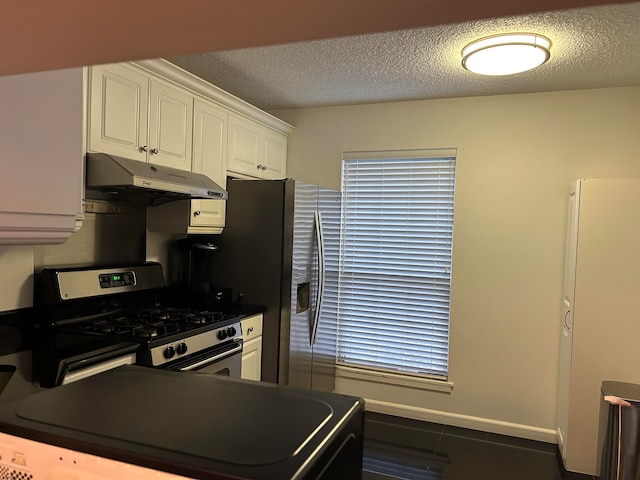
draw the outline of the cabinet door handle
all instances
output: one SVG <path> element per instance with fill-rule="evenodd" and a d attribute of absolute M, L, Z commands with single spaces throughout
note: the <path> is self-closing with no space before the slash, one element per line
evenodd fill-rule
<path fill-rule="evenodd" d="M 570 328 L 569 324 L 567 322 L 567 317 L 570 313 L 570 310 L 567 310 L 564 317 L 563 322 L 566 329 L 569 330 Z"/>
<path fill-rule="evenodd" d="M 263 165 L 261 168 L 263 171 L 267 169 L 267 167 Z"/>
<path fill-rule="evenodd" d="M 197 210 L 193 213 L 194 217 L 200 216 L 198 215 L 201 215 L 201 211 L 200 210 Z"/>
<path fill-rule="evenodd" d="M 148 146 L 145 145 L 140 147 L 139 148 L 140 151 L 145 153 L 148 152 Z"/>
<path fill-rule="evenodd" d="M 248 334 L 253 332 L 254 328 L 255 327 L 249 327 L 247 330 L 247 332 Z"/>
<path fill-rule="evenodd" d="M 150 153 L 153 154 L 158 154 L 159 151 L 158 148 L 154 148 L 152 149 L 151 149 Z"/>
<path fill-rule="evenodd" d="M 263 166 L 261 165 L 257 165 L 257 169 L 260 170 L 262 170 Z"/>

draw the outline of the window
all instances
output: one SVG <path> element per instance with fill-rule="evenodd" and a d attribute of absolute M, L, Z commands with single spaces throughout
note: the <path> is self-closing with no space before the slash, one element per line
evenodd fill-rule
<path fill-rule="evenodd" d="M 455 173 L 455 151 L 401 151 L 397 152 L 369 152 L 345 153 L 343 163 L 342 198 L 342 220 L 338 306 L 338 364 L 377 371 L 447 380 L 448 363 L 450 283 L 453 226 Z"/>

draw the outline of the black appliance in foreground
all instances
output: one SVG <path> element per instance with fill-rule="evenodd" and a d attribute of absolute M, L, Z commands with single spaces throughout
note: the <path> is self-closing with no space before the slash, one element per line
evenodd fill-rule
<path fill-rule="evenodd" d="M 162 267 L 159 263 L 148 262 L 143 264 L 111 267 L 65 268 L 46 268 L 38 275 L 36 298 L 38 313 L 36 344 L 34 351 L 34 374 L 41 386 L 50 387 L 78 380 L 124 364 L 135 364 L 164 369 L 185 371 L 189 370 L 240 377 L 242 352 L 241 314 L 197 308 L 170 295 L 170 290 L 165 287 Z"/>
<path fill-rule="evenodd" d="M 348 480 L 361 478 L 363 441 L 364 402 L 358 398 L 323 392 L 318 392 L 198 373 L 182 373 L 125 365 L 74 383 L 45 391 L 0 408 L 0 430 L 3 443 L 12 440 L 6 434 L 89 454 L 76 462 L 69 461 L 74 454 L 60 455 L 59 466 L 65 465 L 67 475 L 89 476 L 93 455 L 197 479 L 265 479 L 318 479 Z M 13 464 L 15 478 L 50 478 L 56 465 L 47 467 L 48 471 L 29 471 L 29 466 L 36 468 L 40 463 L 34 458 L 36 447 L 19 452 L 20 462 Z"/>

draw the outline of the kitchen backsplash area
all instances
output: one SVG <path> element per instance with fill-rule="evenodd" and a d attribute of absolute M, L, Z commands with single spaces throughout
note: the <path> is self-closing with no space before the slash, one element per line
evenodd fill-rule
<path fill-rule="evenodd" d="M 105 265 L 141 262 L 145 260 L 145 239 L 146 209 L 145 205 L 130 205 L 105 201 L 95 201 L 87 200 L 85 207 L 85 217 L 80 230 L 72 235 L 66 242 L 56 245 L 38 245 L 34 247 L 34 268 L 36 272 L 47 266 L 76 266 Z"/>

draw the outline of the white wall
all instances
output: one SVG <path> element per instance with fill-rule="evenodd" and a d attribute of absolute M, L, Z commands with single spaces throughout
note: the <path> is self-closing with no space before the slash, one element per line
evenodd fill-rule
<path fill-rule="evenodd" d="M 566 195 L 570 183 L 579 177 L 640 177 L 640 87 L 575 91 L 278 111 L 271 113 L 296 126 L 289 138 L 288 177 L 339 189 L 342 151 L 453 147 L 458 148 L 451 303 L 450 380 L 455 384 L 451 394 L 395 387 L 338 378 L 337 391 L 365 397 L 371 409 L 550 441 L 554 442 L 561 297 L 565 235 Z"/>

